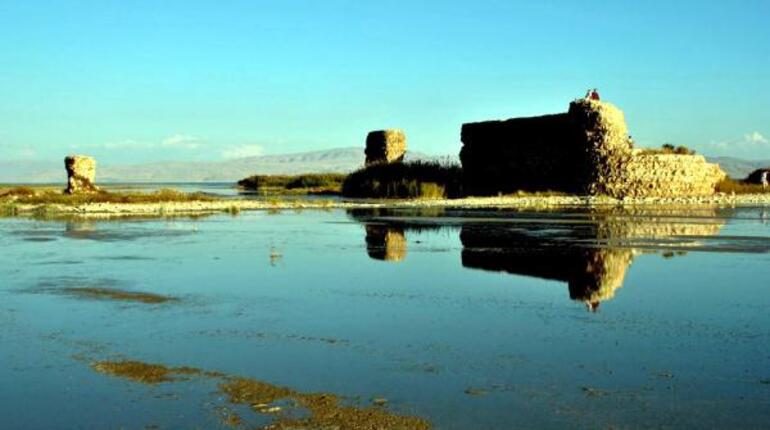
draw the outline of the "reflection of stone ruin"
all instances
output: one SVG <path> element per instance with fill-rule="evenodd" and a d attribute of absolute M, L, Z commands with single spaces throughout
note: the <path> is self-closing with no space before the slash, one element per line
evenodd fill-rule
<path fill-rule="evenodd" d="M 595 100 L 580 99 L 572 102 L 567 113 L 525 118 L 464 124 L 462 128 L 463 147 L 460 154 L 463 167 L 466 192 L 470 194 L 487 194 L 508 193 L 520 190 L 542 191 L 546 190 L 576 193 L 605 194 L 613 197 L 638 196 L 696 196 L 713 194 L 717 183 L 726 177 L 718 165 L 707 163 L 703 156 L 655 153 L 634 149 L 632 141 L 628 134 L 623 112 L 611 104 Z"/>
<path fill-rule="evenodd" d="M 612 250 L 608 249 L 588 249 L 547 241 L 513 230 L 490 229 L 483 226 L 463 226 L 460 237 L 463 244 L 462 259 L 462 266 L 491 271 L 500 271 L 551 280 L 567 282 L 571 299 L 584 302 L 592 309 L 596 308 L 600 302 L 612 298 L 616 289 L 622 287 L 626 271 L 633 259 L 633 251 L 629 249 Z"/>
<path fill-rule="evenodd" d="M 65 157 L 65 166 L 68 177 L 68 184 L 65 192 L 71 194 L 95 192 L 99 190 L 95 185 L 96 161 L 90 157 L 78 155 L 74 155 Z"/>
<path fill-rule="evenodd" d="M 405 219 L 390 219 L 402 213 L 386 208 L 377 208 L 373 209 L 351 209 L 346 212 L 354 220 L 363 224 L 366 232 L 365 239 L 368 257 L 378 260 L 394 262 L 401 262 L 406 258 L 408 246 L 406 236 L 407 231 L 418 232 L 428 230 L 441 230 L 444 226 L 422 223 L 415 223 Z M 422 208 L 408 211 L 407 218 L 420 217 L 443 217 L 445 208 Z"/>
<path fill-rule="evenodd" d="M 97 232 L 97 224 L 88 220 L 70 220 L 66 222 L 64 236 L 70 239 L 89 239 L 93 238 L 95 232 Z"/>
<path fill-rule="evenodd" d="M 687 249 L 699 245 L 699 238 L 717 235 L 725 222 L 716 217 L 715 209 L 707 207 L 682 209 L 674 207 L 648 208 L 640 207 L 630 208 L 609 208 L 595 211 L 589 218 L 596 226 L 596 241 L 603 246 L 643 248 L 647 242 L 654 241 L 657 247 L 666 247 L 678 249 Z"/>
<path fill-rule="evenodd" d="M 666 256 L 682 253 L 702 245 L 704 238 L 717 235 L 724 224 L 714 208 L 638 207 L 593 208 L 590 212 L 562 213 L 563 223 L 557 217 L 543 223 L 539 213 L 530 218 L 525 211 L 512 218 L 506 216 L 499 218 L 507 222 L 474 222 L 459 218 L 456 223 L 446 223 L 454 217 L 446 216 L 445 209 L 436 209 L 432 211 L 349 210 L 348 215 L 365 226 L 367 253 L 371 259 L 399 262 L 405 259 L 407 251 L 406 232 L 416 233 L 433 230 L 454 230 L 459 227 L 462 246 L 461 260 L 464 267 L 567 282 L 570 297 L 587 305 L 589 309 L 595 310 L 601 302 L 611 299 L 624 282 L 627 270 L 636 255 L 661 251 Z M 442 221 L 435 223 L 435 217 L 441 217 Z"/>
<path fill-rule="evenodd" d="M 722 227 L 722 221 L 714 221 L 712 208 L 703 210 L 712 212 L 700 220 L 693 218 L 683 218 L 674 210 L 650 213 L 644 210 L 634 213 L 624 212 L 615 214 L 602 212 L 589 216 L 589 223 L 580 227 L 588 230 L 573 238 L 543 235 L 539 232 L 513 227 L 468 224 L 462 227 L 460 238 L 463 245 L 462 264 L 466 267 L 492 271 L 503 271 L 508 273 L 567 282 L 571 299 L 583 302 L 593 311 L 601 302 L 612 298 L 616 290 L 622 287 L 628 267 L 650 240 L 665 240 L 654 248 L 686 249 L 698 241 L 698 237 L 716 235 Z M 584 234 L 592 237 L 594 244 L 587 243 Z"/>
<path fill-rule="evenodd" d="M 406 150 L 406 138 L 405 133 L 401 130 L 381 130 L 379 131 L 373 131 L 368 134 L 366 141 L 366 147 L 365 151 L 366 157 L 366 165 L 381 163 L 391 163 L 403 161 Z"/>
<path fill-rule="evenodd" d="M 407 249 L 407 243 L 403 228 L 384 225 L 372 224 L 365 225 L 366 235 L 367 252 L 370 258 L 378 260 L 397 262 L 401 261 L 406 257 Z"/>

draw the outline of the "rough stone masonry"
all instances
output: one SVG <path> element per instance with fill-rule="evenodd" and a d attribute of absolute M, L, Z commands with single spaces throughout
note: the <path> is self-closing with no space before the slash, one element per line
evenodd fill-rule
<path fill-rule="evenodd" d="M 95 186 L 96 162 L 93 158 L 87 156 L 77 155 L 70 155 L 65 158 L 65 167 L 68 177 L 68 184 L 65 192 L 71 194 L 97 192 L 99 188 Z"/>
<path fill-rule="evenodd" d="M 381 163 L 391 163 L 403 161 L 404 156 L 406 152 L 406 138 L 405 133 L 401 130 L 394 129 L 373 131 L 367 135 L 365 152 L 366 156 L 366 165 Z"/>
<path fill-rule="evenodd" d="M 617 198 L 630 197 L 702 196 L 714 194 L 716 184 L 727 176 L 718 165 L 707 163 L 701 155 L 657 154 L 635 149 L 629 136 L 623 112 L 612 104 L 597 100 L 579 99 L 572 102 L 567 113 L 534 117 L 463 124 L 461 136 L 463 144 L 460 156 L 463 167 L 465 191 L 470 194 L 487 195 L 511 193 L 519 190 L 532 191 L 554 191 L 595 195 L 606 195 Z"/>

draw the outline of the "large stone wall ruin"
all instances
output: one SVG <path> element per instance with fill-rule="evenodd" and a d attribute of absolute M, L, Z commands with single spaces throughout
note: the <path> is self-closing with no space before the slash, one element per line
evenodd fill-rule
<path fill-rule="evenodd" d="M 579 138 L 566 113 L 528 118 L 517 118 L 501 121 L 489 121 L 462 125 L 461 138 L 464 144 L 460 154 L 463 167 L 464 187 L 466 193 L 476 195 L 508 193 L 520 190 L 536 190 L 565 189 L 576 192 L 580 190 L 577 183 L 579 171 L 574 158 L 580 156 L 580 148 L 573 143 Z"/>
<path fill-rule="evenodd" d="M 580 99 L 572 102 L 567 113 L 535 117 L 464 124 L 461 135 L 463 145 L 460 156 L 463 167 L 465 193 L 483 195 L 503 194 L 518 191 L 555 191 L 616 197 L 679 196 L 699 196 L 713 194 L 717 183 L 726 177 L 718 165 L 706 163 L 705 159 L 699 156 L 672 154 L 652 154 L 634 149 L 627 128 L 623 112 L 612 104 L 596 100 Z"/>

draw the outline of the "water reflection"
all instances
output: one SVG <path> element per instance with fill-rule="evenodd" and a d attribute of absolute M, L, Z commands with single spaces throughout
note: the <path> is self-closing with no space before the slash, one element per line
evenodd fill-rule
<path fill-rule="evenodd" d="M 441 207 L 418 211 L 414 210 L 408 212 L 408 218 L 393 216 L 399 213 L 390 209 L 355 209 L 346 211 L 349 217 L 364 224 L 366 249 L 369 257 L 376 260 L 391 262 L 401 262 L 407 257 L 407 244 L 406 231 L 418 232 L 448 228 L 441 223 L 437 223 L 435 218 L 444 215 L 444 211 Z"/>
<path fill-rule="evenodd" d="M 462 267 L 500 272 L 564 282 L 568 285 L 570 299 L 585 303 L 589 310 L 596 311 L 602 302 L 613 298 L 617 290 L 623 286 L 626 272 L 638 254 L 662 252 L 666 258 L 684 254 L 686 250 L 704 247 L 704 240 L 718 234 L 724 224 L 716 209 L 704 209 L 610 208 L 587 211 L 534 212 L 520 211 L 490 211 L 473 213 L 448 210 L 424 212 L 412 210 L 359 210 L 347 212 L 350 217 L 364 225 L 367 254 L 373 259 L 394 262 L 403 261 L 407 255 L 407 237 L 411 234 L 418 235 L 426 230 L 438 230 L 459 231 Z"/>
<path fill-rule="evenodd" d="M 385 261 L 400 262 L 406 257 L 407 249 L 407 243 L 403 227 L 371 224 L 365 226 L 366 234 L 365 238 L 366 242 L 368 255 L 373 259 Z"/>
<path fill-rule="evenodd" d="M 513 274 L 567 282 L 570 298 L 584 302 L 590 310 L 596 310 L 601 302 L 612 298 L 616 290 L 622 287 L 626 271 L 633 259 L 634 251 L 630 249 L 593 249 L 545 236 L 530 236 L 527 232 L 502 227 L 492 228 L 480 225 L 467 225 L 462 227 L 460 236 L 463 247 L 462 254 L 462 265 L 468 268 L 492 271 L 501 271 Z"/>

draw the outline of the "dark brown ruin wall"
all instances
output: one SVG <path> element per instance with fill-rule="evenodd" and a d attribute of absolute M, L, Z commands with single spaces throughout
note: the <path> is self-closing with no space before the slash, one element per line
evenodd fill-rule
<path fill-rule="evenodd" d="M 548 190 L 570 192 L 583 191 L 579 180 L 585 155 L 579 132 L 566 113 L 534 117 L 463 124 L 461 138 L 464 145 L 460 153 L 463 169 L 466 192 L 478 195 L 491 195 L 521 190 L 542 191 Z"/>

